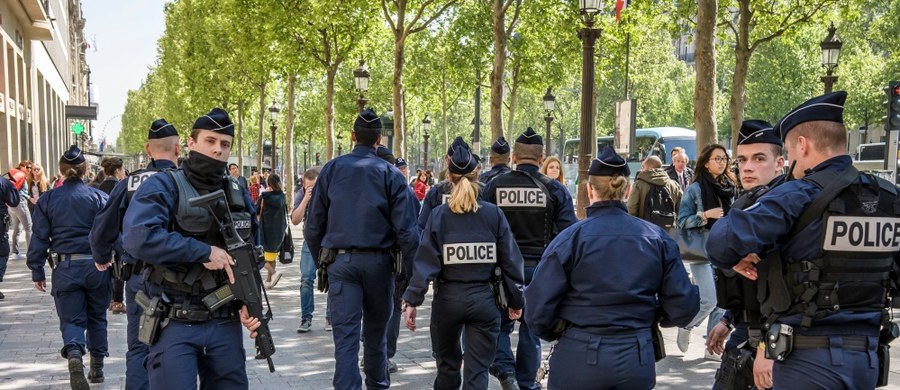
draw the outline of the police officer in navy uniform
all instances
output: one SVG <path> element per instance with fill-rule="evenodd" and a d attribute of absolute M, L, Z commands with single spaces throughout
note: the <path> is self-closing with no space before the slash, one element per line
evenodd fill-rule
<path fill-rule="evenodd" d="M 6 270 L 10 252 L 8 236 L 8 229 L 10 217 L 6 206 L 13 207 L 17 207 L 20 201 L 20 196 L 12 182 L 5 178 L 0 177 L 0 283 L 2 283 Z M 6 298 L 0 291 L 0 301 Z"/>
<path fill-rule="evenodd" d="M 492 169 L 479 175 L 479 180 L 480 182 L 485 184 L 498 175 L 508 172 L 511 170 L 509 166 L 511 149 L 505 138 L 501 135 L 491 146 L 489 154 L 489 161 Z"/>
<path fill-rule="evenodd" d="M 758 282 L 761 312 L 768 326 L 765 341 L 766 355 L 775 360 L 771 379 L 759 386 L 781 388 L 873 389 L 878 377 L 879 331 L 882 325 L 889 329 L 891 324 L 884 309 L 891 284 L 890 270 L 895 267 L 899 243 L 885 235 L 885 230 L 899 223 L 896 187 L 891 183 L 857 171 L 847 153 L 846 132 L 842 117 L 846 92 L 838 91 L 811 99 L 785 115 L 774 127 L 781 137 L 794 166 L 792 176 L 796 179 L 777 186 L 744 210 L 733 210 L 712 228 L 707 245 L 710 260 L 718 267 L 729 269 Z"/>
<path fill-rule="evenodd" d="M 224 248 L 225 242 L 211 214 L 204 208 L 188 206 L 190 198 L 224 189 L 234 225 L 242 238 L 249 243 L 256 227 L 253 216 L 255 212 L 248 194 L 225 172 L 234 134 L 234 127 L 227 113 L 219 107 L 196 119 L 188 142 L 189 154 L 179 170 L 155 174 L 144 180 L 131 199 L 123 221 L 123 240 L 126 253 L 145 262 L 144 287 L 138 294 L 145 293 L 151 298 L 159 297 L 166 307 L 166 318 L 161 322 L 157 340 L 151 344 L 145 364 L 151 389 L 196 388 L 199 374 L 200 388 L 248 388 L 241 324 L 235 302 L 211 311 L 200 300 L 225 284 L 235 282 L 231 267 L 234 261 Z"/>
<path fill-rule="evenodd" d="M 534 274 L 535 282 L 526 287 L 526 321 L 536 335 L 546 340 L 559 340 L 550 359 L 549 389 L 649 389 L 655 386 L 655 365 L 651 327 L 658 315 L 663 326 L 686 326 L 699 310 L 699 294 L 697 288 L 691 284 L 679 254 L 677 244 L 659 226 L 628 214 L 624 201 L 630 191 L 628 166 L 623 158 L 607 147 L 592 161 L 589 172 L 588 195 L 592 203 L 587 210 L 587 217 L 559 234 L 548 247 Z"/>
<path fill-rule="evenodd" d="M 419 229 L 424 230 L 432 210 L 445 203 L 449 199 L 452 189 L 452 185 L 448 180 L 444 179 L 431 187 L 423 199 L 417 220 Z M 456 137 L 448 148 L 445 158 L 445 165 L 450 166 L 450 159 L 454 151 L 457 147 L 461 147 L 470 150 L 469 145 L 460 137 Z"/>
<path fill-rule="evenodd" d="M 477 163 L 469 149 L 459 146 L 454 149 L 448 169 L 448 180 L 454 184 L 449 202 L 433 210 L 422 236 L 422 240 L 416 255 L 412 280 L 403 297 L 406 307 L 406 323 L 409 330 L 415 330 L 416 307 L 423 303 L 430 282 L 434 280 L 435 288 L 431 326 L 432 349 L 436 354 L 438 374 L 434 382 L 434 389 L 459 389 L 461 385 L 460 371 L 463 361 L 460 338 L 465 332 L 465 371 L 463 389 L 486 389 L 488 385 L 488 370 L 494 358 L 501 316 L 519 319 L 524 302 L 522 291 L 524 282 L 522 257 L 503 213 L 494 205 L 478 199 L 480 188 L 474 172 Z M 501 269 L 508 301 L 508 310 L 498 311 L 491 284 L 496 266 Z"/>
<path fill-rule="evenodd" d="M 406 267 L 403 272 L 408 272 L 418 241 L 413 195 L 399 171 L 376 156 L 375 149 L 382 128 L 380 117 L 370 108 L 359 114 L 355 122 L 352 137 L 356 145 L 351 153 L 335 158 L 324 166 L 314 188 L 304 235 L 312 253 L 318 256 L 317 264 L 324 259 L 334 262 L 327 266 L 328 286 L 328 301 L 335 345 L 335 370 L 333 384 L 336 389 L 362 389 L 358 364 L 361 319 L 365 339 L 364 352 L 365 383 L 367 388 L 383 389 L 390 387 L 386 351 L 386 332 L 393 308 L 392 247 L 400 247 Z"/>
<path fill-rule="evenodd" d="M 87 349 L 90 353 L 90 368 L 88 379 L 93 383 L 103 383 L 103 360 L 108 354 L 106 309 L 111 298 L 111 281 L 109 273 L 101 272 L 94 266 L 88 236 L 96 214 L 104 207 L 108 197 L 102 191 L 88 186 L 82 181 L 87 172 L 88 166 L 82 151 L 74 144 L 59 159 L 59 168 L 64 178 L 63 185 L 48 192 L 40 197 L 34 209 L 32 239 L 28 250 L 27 265 L 32 272 L 32 280 L 37 290 L 45 292 L 46 282 L 44 266 L 48 259 L 48 250 L 58 254 L 58 264 L 53 264 L 51 293 L 54 297 L 64 345 L 60 353 L 68 359 L 71 389 L 86 390 L 90 387 L 85 377 L 82 358 Z"/>
<path fill-rule="evenodd" d="M 125 387 L 130 390 L 148 389 L 149 381 L 144 363 L 150 347 L 138 340 L 139 320 L 143 310 L 135 301 L 136 292 L 143 288 L 144 279 L 141 275 L 145 263 L 123 251 L 119 240 L 122 229 L 122 221 L 131 199 L 139 186 L 147 179 L 158 172 L 177 169 L 175 163 L 178 158 L 180 150 L 179 136 L 175 127 L 164 119 L 158 119 L 151 124 L 148 133 L 148 140 L 144 151 L 152 158 L 147 167 L 130 173 L 124 180 L 118 182 L 111 192 L 108 202 L 95 219 L 90 238 L 93 258 L 99 270 L 106 271 L 110 265 L 113 249 L 120 253 L 122 264 L 117 264 L 121 272 L 119 277 L 125 280 L 125 296 L 127 320 L 126 334 L 128 347 L 126 358 Z"/>
<path fill-rule="evenodd" d="M 524 259 L 525 284 L 531 283 L 534 270 L 544 253 L 545 248 L 557 234 L 577 221 L 571 196 L 562 184 L 539 173 L 544 158 L 542 138 L 530 127 L 517 138 L 511 159 L 516 166 L 515 170 L 496 176 L 486 185 L 482 194 L 483 199 L 500 207 L 506 216 Z M 541 357 L 540 340 L 531 331 L 527 321 L 520 321 L 518 344 L 515 358 L 511 351 L 510 335 L 514 328 L 515 322 L 504 317 L 502 322 L 497 354 L 490 372 L 499 378 L 504 389 L 513 388 L 516 382 L 521 389 L 532 389 L 540 387 L 535 380 Z"/>

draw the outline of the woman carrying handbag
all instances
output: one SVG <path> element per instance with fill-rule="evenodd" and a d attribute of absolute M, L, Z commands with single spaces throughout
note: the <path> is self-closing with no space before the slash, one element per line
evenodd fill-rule
<path fill-rule="evenodd" d="M 276 261 L 282 251 L 287 223 L 285 212 L 286 206 L 286 200 L 280 177 L 275 174 L 268 176 L 267 183 L 269 190 L 260 194 L 259 203 L 259 210 L 261 242 L 264 252 L 265 263 L 264 267 L 268 273 L 264 283 L 267 289 L 273 288 L 282 277 L 282 273 L 276 270 Z"/>

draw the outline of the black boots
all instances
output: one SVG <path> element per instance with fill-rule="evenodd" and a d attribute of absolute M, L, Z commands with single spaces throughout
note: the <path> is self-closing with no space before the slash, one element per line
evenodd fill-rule
<path fill-rule="evenodd" d="M 68 368 L 70 376 L 70 385 L 73 390 L 89 390 L 90 387 L 85 377 L 82 356 L 83 356 L 82 352 L 76 349 L 68 350 L 67 356 L 68 362 Z"/>
<path fill-rule="evenodd" d="M 103 366 L 103 361 L 104 357 L 91 355 L 90 364 L 90 370 L 87 377 L 91 383 L 104 383 Z"/>

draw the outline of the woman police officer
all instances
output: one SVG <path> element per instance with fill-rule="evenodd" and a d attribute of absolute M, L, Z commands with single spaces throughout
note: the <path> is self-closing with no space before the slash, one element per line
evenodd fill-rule
<path fill-rule="evenodd" d="M 501 314 L 516 319 L 520 317 L 524 303 L 522 292 L 524 281 L 522 257 L 504 214 L 495 205 L 478 200 L 480 188 L 476 181 L 475 167 L 477 163 L 468 148 L 456 145 L 448 165 L 449 179 L 453 186 L 449 201 L 433 210 L 424 230 L 413 266 L 413 274 L 403 298 L 407 328 L 415 330 L 416 307 L 422 304 L 430 280 L 436 280 L 431 327 L 432 347 L 436 354 L 438 373 L 434 383 L 434 389 L 459 389 L 461 384 L 460 369 L 463 358 L 460 343 L 460 335 L 464 332 L 465 382 L 462 389 L 484 389 L 488 387 L 488 368 L 493 360 L 498 338 Z M 501 269 L 504 281 L 503 286 L 508 297 L 508 313 L 498 311 L 490 284 L 497 266 Z"/>
<path fill-rule="evenodd" d="M 542 282 L 530 284 L 526 289 L 526 320 L 538 336 L 546 340 L 559 340 L 550 360 L 549 389 L 649 389 L 655 386 L 655 366 L 651 335 L 651 327 L 658 312 L 664 325 L 685 326 L 699 310 L 698 290 L 691 285 L 679 255 L 678 247 L 662 228 L 628 214 L 624 203 L 629 191 L 629 170 L 624 160 L 610 148 L 605 148 L 591 164 L 589 173 L 588 194 L 592 204 L 587 210 L 587 218 L 562 231 L 549 245 L 535 271 L 534 279 Z"/>

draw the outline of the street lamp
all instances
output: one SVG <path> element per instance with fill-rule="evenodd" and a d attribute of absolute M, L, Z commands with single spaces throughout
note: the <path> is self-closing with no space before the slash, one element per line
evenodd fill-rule
<path fill-rule="evenodd" d="M 423 163 L 424 170 L 428 170 L 428 161 L 429 139 L 429 133 L 431 122 L 426 114 L 425 118 L 423 119 L 422 123 L 424 134 L 424 144 Z"/>
<path fill-rule="evenodd" d="M 552 94 L 551 87 L 548 87 L 546 93 L 543 98 L 544 106 L 546 113 L 545 119 L 546 123 L 546 142 L 545 140 L 546 150 L 545 155 L 550 156 L 552 151 L 551 132 L 551 124 L 553 120 L 552 114 L 555 109 L 556 97 Z"/>
<path fill-rule="evenodd" d="M 280 109 L 274 100 L 268 109 L 269 113 L 272 145 L 272 164 L 271 168 L 274 172 L 277 166 L 276 153 L 277 148 L 276 135 L 277 125 L 276 125 Z"/>
<path fill-rule="evenodd" d="M 842 43 L 835 33 L 836 30 L 833 23 L 833 21 L 828 29 L 828 34 L 826 37 L 820 44 L 822 52 L 822 66 L 826 68 L 827 74 L 820 79 L 825 85 L 825 93 L 829 93 L 832 92 L 833 85 L 839 76 L 833 75 L 833 71 L 837 67 Z"/>
<path fill-rule="evenodd" d="M 365 93 L 368 89 L 369 78 L 370 74 L 365 64 L 365 61 L 361 59 L 359 63 L 359 67 L 353 71 L 356 90 L 359 92 L 359 97 L 357 101 L 358 107 L 358 111 L 361 113 L 365 108 L 367 101 L 365 98 Z"/>
<path fill-rule="evenodd" d="M 343 137 L 342 132 L 339 132 L 336 137 L 338 142 L 338 156 L 341 156 L 342 154 L 342 143 Z"/>
<path fill-rule="evenodd" d="M 594 48 L 596 40 L 600 35 L 601 30 L 593 28 L 594 18 L 601 10 L 601 0 L 579 0 L 580 15 L 585 27 L 578 32 L 579 37 L 582 41 L 582 84 L 580 130 L 580 154 L 578 160 L 579 169 L 578 174 L 578 183 L 576 203 L 576 209 L 578 217 L 583 219 L 585 215 L 585 210 L 589 203 L 587 192 L 588 175 L 595 145 L 596 135 L 594 120 L 596 110 L 593 91 L 595 87 L 595 77 Z"/>

